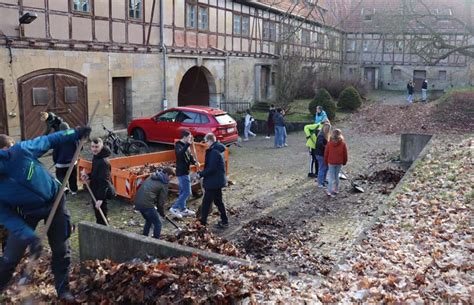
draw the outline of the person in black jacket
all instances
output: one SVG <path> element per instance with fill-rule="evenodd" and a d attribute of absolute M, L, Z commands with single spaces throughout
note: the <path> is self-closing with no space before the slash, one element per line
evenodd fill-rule
<path fill-rule="evenodd" d="M 65 183 L 64 178 L 66 174 L 79 142 L 75 141 L 76 142 L 68 142 L 53 149 L 52 159 L 55 165 L 56 171 L 56 177 L 61 183 Z M 69 183 L 69 190 L 73 196 L 78 192 L 77 180 L 77 161 L 76 161 L 68 181 Z M 65 126 L 61 125 L 59 129 L 64 130 Z"/>
<path fill-rule="evenodd" d="M 321 129 L 317 137 L 315 152 L 316 154 L 316 158 L 318 162 L 318 173 L 317 178 L 318 186 L 324 189 L 328 169 L 328 165 L 324 161 L 324 155 L 326 146 L 330 136 L 331 125 L 329 123 L 325 123 Z"/>
<path fill-rule="evenodd" d="M 194 159 L 190 151 L 190 147 L 193 142 L 193 136 L 189 130 L 181 130 L 181 139 L 175 143 L 176 165 L 176 175 L 178 179 L 179 187 L 179 193 L 176 201 L 169 211 L 173 215 L 178 218 L 182 218 L 184 216 L 194 216 L 195 212 L 186 208 L 186 202 L 191 194 L 191 182 L 189 173 L 190 165 L 193 164 L 199 167 L 199 163 Z"/>
<path fill-rule="evenodd" d="M 413 103 L 414 86 L 412 81 L 410 80 L 407 85 L 407 102 L 411 104 L 412 103 Z"/>
<path fill-rule="evenodd" d="M 216 137 L 213 133 L 209 133 L 205 137 L 206 144 L 210 147 L 206 150 L 204 170 L 198 173 L 199 177 L 204 178 L 203 183 L 204 191 L 205 189 L 202 205 L 202 212 L 200 221 L 202 225 L 207 225 L 207 218 L 213 201 L 220 213 L 221 221 L 216 224 L 216 227 L 220 229 L 224 229 L 228 227 L 228 219 L 222 197 L 222 188 L 227 185 L 227 181 L 225 169 L 225 162 L 222 154 L 225 150 L 225 146 L 222 144 L 216 141 Z"/>
<path fill-rule="evenodd" d="M 164 205 L 166 203 L 168 196 L 168 192 L 169 176 L 176 174 L 171 167 L 166 167 L 157 171 L 148 177 L 138 190 L 135 199 L 135 210 L 139 211 L 145 219 L 145 223 L 143 231 L 143 235 L 148 236 L 151 227 L 153 224 L 153 237 L 157 239 L 160 237 L 161 231 L 161 223 L 158 214 L 165 218 Z"/>
<path fill-rule="evenodd" d="M 274 104 L 271 104 L 269 110 L 267 120 L 267 135 L 265 138 L 270 140 L 271 132 L 274 131 L 274 122 L 273 118 L 276 111 Z"/>
<path fill-rule="evenodd" d="M 57 132 L 57 131 L 69 129 L 69 125 L 65 122 L 64 123 L 63 119 L 52 112 L 40 112 L 40 117 L 41 121 L 45 121 L 47 128 L 44 134 L 44 135 L 48 135 L 53 129 L 53 132 Z"/>
<path fill-rule="evenodd" d="M 422 102 L 426 102 L 427 101 L 427 97 L 428 83 L 426 79 L 425 79 L 422 84 Z"/>
<path fill-rule="evenodd" d="M 94 210 L 97 224 L 107 225 L 106 224 L 99 211 L 99 207 L 107 219 L 107 199 L 109 199 L 115 195 L 115 190 L 111 182 L 111 166 L 108 157 L 112 154 L 109 148 L 103 144 L 103 140 L 100 138 L 93 138 L 91 142 L 91 150 L 93 154 L 92 169 L 89 175 L 82 173 L 81 178 L 86 184 L 89 180 L 90 187 L 96 199 L 96 203 Z"/>

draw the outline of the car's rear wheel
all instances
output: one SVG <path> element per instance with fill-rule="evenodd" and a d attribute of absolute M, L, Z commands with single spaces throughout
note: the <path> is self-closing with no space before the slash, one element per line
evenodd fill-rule
<path fill-rule="evenodd" d="M 132 137 L 137 140 L 145 142 L 146 140 L 145 132 L 140 128 L 135 128 L 132 133 Z"/>

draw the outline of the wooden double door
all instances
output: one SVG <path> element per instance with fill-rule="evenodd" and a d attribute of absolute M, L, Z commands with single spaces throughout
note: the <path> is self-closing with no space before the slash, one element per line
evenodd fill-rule
<path fill-rule="evenodd" d="M 19 87 L 20 113 L 22 139 L 30 139 L 43 134 L 46 129 L 46 124 L 40 120 L 40 112 L 52 112 L 61 117 L 68 123 L 70 127 L 74 127 L 86 124 L 88 117 L 87 88 L 87 81 L 85 77 L 72 71 L 59 69 L 46 69 L 27 74 L 18 80 Z"/>

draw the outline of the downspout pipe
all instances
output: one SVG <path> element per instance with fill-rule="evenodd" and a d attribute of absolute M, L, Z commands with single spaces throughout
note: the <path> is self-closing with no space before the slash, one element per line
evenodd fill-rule
<path fill-rule="evenodd" d="M 160 39 L 162 55 L 162 85 L 163 91 L 162 106 L 164 111 L 168 108 L 167 93 L 167 79 L 166 75 L 167 67 L 167 49 L 164 40 L 164 0 L 160 0 Z"/>

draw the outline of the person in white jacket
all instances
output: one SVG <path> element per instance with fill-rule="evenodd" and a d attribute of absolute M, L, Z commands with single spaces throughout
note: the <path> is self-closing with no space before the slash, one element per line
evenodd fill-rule
<path fill-rule="evenodd" d="M 244 125 L 244 141 L 248 141 L 248 137 L 250 134 L 253 138 L 254 137 L 257 135 L 251 131 L 251 128 L 252 124 L 255 120 L 251 114 L 250 109 L 247 109 L 246 112 L 245 120 Z"/>

